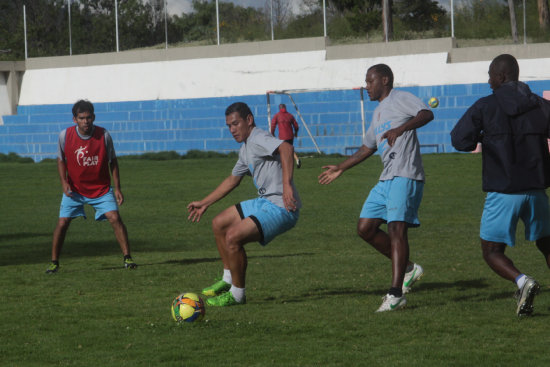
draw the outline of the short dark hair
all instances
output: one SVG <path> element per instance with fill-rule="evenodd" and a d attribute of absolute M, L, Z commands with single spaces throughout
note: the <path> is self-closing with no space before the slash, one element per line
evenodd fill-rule
<path fill-rule="evenodd" d="M 493 67 L 493 70 L 497 72 L 504 73 L 507 80 L 512 81 L 519 81 L 519 65 L 515 57 L 509 54 L 501 54 L 493 59 L 490 67 Z"/>
<path fill-rule="evenodd" d="M 92 103 L 90 101 L 86 100 L 79 100 L 73 105 L 72 112 L 74 117 L 77 117 L 78 114 L 84 112 L 88 112 L 92 115 L 94 115 L 94 107 Z"/>
<path fill-rule="evenodd" d="M 371 70 L 373 70 L 378 74 L 383 77 L 387 77 L 389 80 L 389 86 L 393 88 L 394 77 L 393 73 L 391 69 L 388 65 L 384 64 L 377 64 L 370 67 L 367 72 Z"/>
<path fill-rule="evenodd" d="M 279 108 L 285 108 L 286 110 L 286 105 L 282 103 L 280 105 L 279 103 Z"/>
<path fill-rule="evenodd" d="M 254 116 L 253 115 L 249 107 L 246 103 L 242 102 L 235 102 L 226 108 L 225 112 L 225 116 L 227 116 L 235 112 L 239 114 L 241 118 L 245 119 L 250 115 Z"/>

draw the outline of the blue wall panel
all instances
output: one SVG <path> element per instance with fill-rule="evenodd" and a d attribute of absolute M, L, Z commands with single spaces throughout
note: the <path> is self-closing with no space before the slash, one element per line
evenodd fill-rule
<path fill-rule="evenodd" d="M 256 124 L 263 129 L 268 129 L 266 95 L 261 95 L 177 100 L 126 101 L 95 104 L 96 124 L 109 130 L 113 137 L 117 154 L 121 155 L 170 150 L 183 154 L 192 149 L 229 152 L 238 150 L 240 145 L 234 141 L 225 123 L 225 110 L 232 102 L 241 101 L 247 103 L 255 116 Z M 362 127 L 360 90 L 342 90 L 290 93 L 317 144 L 324 153 L 352 154 L 362 143 Z M 24 156 L 29 156 L 38 161 L 45 158 L 55 158 L 59 131 L 73 125 L 70 104 L 18 106 L 18 115 L 3 117 L 4 125 L 0 125 L 0 153 L 14 152 Z M 478 84 L 418 86 L 400 88 L 416 95 L 426 103 L 431 96 L 439 98 L 440 106 L 434 110 L 435 120 L 417 131 L 423 153 L 455 152 L 451 145 L 449 133 L 462 115 L 477 99 L 493 92 L 487 83 Z M 288 95 L 270 95 L 272 116 L 277 112 L 279 103 L 285 103 L 289 112 L 294 114 L 300 126 L 299 138 L 295 140 L 296 151 L 303 152 L 315 151 L 315 145 L 298 115 L 296 109 Z M 365 90 L 364 103 L 366 129 L 378 103 L 370 101 Z M 528 82 L 534 92 L 541 95 L 543 90 L 550 90 L 550 80 Z"/>

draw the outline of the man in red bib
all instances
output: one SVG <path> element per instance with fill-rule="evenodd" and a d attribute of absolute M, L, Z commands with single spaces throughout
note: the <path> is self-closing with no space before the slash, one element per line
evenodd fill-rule
<path fill-rule="evenodd" d="M 276 129 L 278 124 L 279 134 L 279 139 L 284 141 L 292 145 L 295 137 L 297 137 L 298 133 L 299 127 L 293 115 L 287 111 L 285 104 L 279 104 L 279 112 L 275 114 L 271 122 L 271 134 L 274 135 Z M 296 160 L 297 168 L 301 168 L 301 161 L 294 151 L 294 159 Z"/>
<path fill-rule="evenodd" d="M 128 269 L 135 269 L 138 265 L 131 259 L 127 230 L 119 214 L 118 207 L 125 200 L 120 188 L 119 168 L 111 137 L 107 130 L 98 126 L 94 126 L 95 117 L 93 104 L 85 100 L 80 100 L 72 107 L 73 119 L 76 126 L 70 127 L 62 131 L 59 136 L 58 153 L 58 170 L 63 192 L 59 215 L 59 219 L 53 235 L 52 248 L 52 261 L 48 267 L 46 273 L 56 273 L 59 268 L 59 257 L 66 233 L 73 218 L 81 216 L 85 217 L 84 205 L 89 204 L 95 209 L 95 220 L 107 220 L 111 223 L 116 237 L 124 256 L 124 267 Z M 114 189 L 110 186 L 112 177 Z"/>

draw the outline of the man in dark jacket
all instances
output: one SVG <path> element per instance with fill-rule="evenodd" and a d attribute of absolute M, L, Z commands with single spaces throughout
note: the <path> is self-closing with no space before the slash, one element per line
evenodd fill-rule
<path fill-rule="evenodd" d="M 489 68 L 489 84 L 493 90 L 493 94 L 480 99 L 468 109 L 451 132 L 452 145 L 459 151 L 471 151 L 475 149 L 478 142 L 482 142 L 483 182 L 483 191 L 487 192 L 481 223 L 480 236 L 484 260 L 498 275 L 517 284 L 517 316 L 531 315 L 533 308 L 533 301 L 540 288 L 536 280 L 520 272 L 504 253 L 507 246 L 514 246 L 517 223 L 520 218 L 524 222 L 526 240 L 535 241 L 550 268 L 550 210 L 545 189 L 550 186 L 550 156 L 546 139 L 550 136 L 550 103 L 532 93 L 527 85 L 519 81 L 519 68 L 516 58 L 504 53 L 493 60 Z"/>

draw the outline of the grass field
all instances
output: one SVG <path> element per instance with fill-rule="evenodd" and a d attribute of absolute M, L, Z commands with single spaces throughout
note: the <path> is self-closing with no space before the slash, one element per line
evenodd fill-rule
<path fill-rule="evenodd" d="M 550 273 L 535 246 L 524 242 L 520 227 L 517 247 L 508 251 L 518 267 L 539 280 L 543 291 L 536 299 L 534 317 L 519 320 L 515 314 L 514 285 L 495 276 L 482 260 L 478 236 L 484 194 L 481 190 L 481 156 L 468 154 L 424 155 L 427 181 L 420 213 L 422 227 L 410 230 L 411 258 L 424 266 L 426 274 L 409 295 L 407 309 L 383 314 L 374 314 L 390 284 L 390 262 L 356 237 L 355 228 L 359 210 L 371 186 L 376 182 L 382 166 L 377 156 L 349 171 L 328 187 L 316 183 L 322 165 L 340 162 L 340 158 L 303 158 L 303 167 L 294 174 L 304 205 L 298 226 L 263 248 L 257 244 L 248 244 L 247 305 L 220 309 L 207 307 L 205 322 L 181 326 L 172 321 L 169 310 L 172 299 L 183 291 L 199 291 L 222 272 L 209 223 L 215 214 L 231 204 L 255 196 L 255 188 L 248 177 L 234 193 L 210 208 L 199 225 L 186 222 L 186 204 L 207 194 L 231 171 L 235 158 L 193 159 L 166 161 L 120 160 L 125 203 L 120 211 L 127 226 L 138 270 L 130 271 L 122 269 L 122 257 L 109 224 L 94 222 L 91 210 L 87 220 L 76 219 L 70 228 L 62 254 L 60 272 L 52 276 L 44 273 L 50 258 L 51 236 L 56 222 L 61 191 L 54 162 L 36 164 L 0 163 L 1 220 L 0 225 L 0 313 L 2 317 L 0 340 L 0 366 L 426 366 L 549 366 L 547 350 L 550 315 Z"/>

